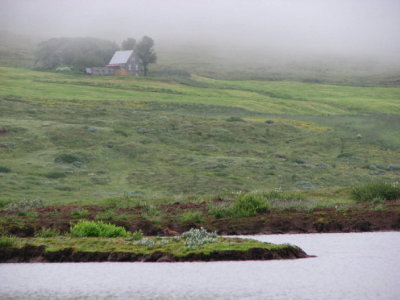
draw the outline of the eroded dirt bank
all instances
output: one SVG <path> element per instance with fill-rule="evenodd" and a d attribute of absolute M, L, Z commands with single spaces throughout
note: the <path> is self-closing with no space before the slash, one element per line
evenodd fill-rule
<path fill-rule="evenodd" d="M 272 210 L 252 217 L 240 218 L 216 218 L 207 212 L 207 203 L 191 203 L 162 205 L 158 207 L 160 215 L 153 217 L 144 215 L 142 206 L 127 209 L 111 207 L 97 206 L 51 206 L 38 209 L 33 212 L 33 216 L 25 215 L 15 211 L 0 211 L 0 230 L 2 234 L 23 237 L 33 236 L 43 228 L 57 229 L 61 233 L 68 233 L 71 223 L 75 223 L 82 219 L 97 220 L 122 226 L 132 232 L 140 230 L 146 235 L 164 235 L 166 227 L 180 234 L 193 227 L 204 227 L 210 231 L 215 231 L 219 234 L 231 235 L 242 234 L 271 234 L 294 233 L 343 232 L 388 231 L 400 231 L 400 203 L 395 201 L 385 203 L 380 209 L 364 205 L 348 208 L 315 209 L 311 211 L 299 210 Z M 182 220 L 181 216 L 186 212 L 199 212 L 200 217 L 195 219 Z M 77 216 L 77 211 L 85 211 L 85 216 Z"/>
<path fill-rule="evenodd" d="M 286 248 L 275 250 L 271 250 L 260 248 L 253 248 L 246 251 L 233 250 L 219 251 L 214 251 L 208 254 L 202 253 L 192 253 L 185 256 L 175 256 L 171 254 L 158 251 L 150 254 L 142 254 L 122 252 L 83 252 L 75 251 L 71 248 L 67 248 L 59 251 L 50 252 L 46 252 L 44 246 L 32 246 L 28 245 L 22 248 L 10 248 L 0 249 L 0 262 L 4 263 L 29 262 L 182 262 L 205 261 L 223 261 L 246 260 L 261 260 L 284 259 L 293 259 L 310 257 L 301 249 L 294 246 L 287 246 Z"/>

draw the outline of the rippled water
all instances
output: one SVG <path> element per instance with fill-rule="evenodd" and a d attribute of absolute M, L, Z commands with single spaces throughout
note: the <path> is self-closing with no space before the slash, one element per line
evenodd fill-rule
<path fill-rule="evenodd" d="M 0 264 L 0 299 L 7 299 L 357 299 L 380 299 L 385 300 L 400 299 L 400 232 L 378 233 L 310 234 L 259 236 L 251 236 L 260 240 L 277 243 L 291 243 L 299 246 L 309 254 L 317 255 L 316 258 L 294 260 L 231 262 L 185 263 L 75 263 L 53 264 Z"/>

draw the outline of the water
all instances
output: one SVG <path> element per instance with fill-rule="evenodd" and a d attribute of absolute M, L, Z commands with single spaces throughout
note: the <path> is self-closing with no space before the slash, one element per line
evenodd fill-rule
<path fill-rule="evenodd" d="M 400 232 L 383 232 L 377 233 L 311 234 L 261 236 L 252 236 L 260 240 L 277 243 L 291 243 L 299 246 L 309 254 L 318 255 L 314 258 L 292 260 L 192 263 L 75 263 L 53 264 L 0 264 L 0 299 L 356 299 L 380 299 L 385 300 L 400 299 Z"/>

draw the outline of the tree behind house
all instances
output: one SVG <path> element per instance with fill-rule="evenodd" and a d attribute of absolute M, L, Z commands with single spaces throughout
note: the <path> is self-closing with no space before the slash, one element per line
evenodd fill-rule
<path fill-rule="evenodd" d="M 148 72 L 148 65 L 156 62 L 157 58 L 156 54 L 153 47 L 154 43 L 153 39 L 145 35 L 137 45 L 136 48 L 136 54 L 139 60 L 143 70 L 143 75 L 146 76 Z"/>
<path fill-rule="evenodd" d="M 121 46 L 121 50 L 134 50 L 136 46 L 136 40 L 133 38 L 128 38 L 122 42 Z"/>
<path fill-rule="evenodd" d="M 101 66 L 107 64 L 116 50 L 118 50 L 117 44 L 113 42 L 92 38 L 53 38 L 39 44 L 36 54 L 35 68 L 39 69 L 48 70 L 55 69 L 62 66 L 68 66 L 76 70 L 80 70 L 86 67 L 95 66 Z"/>

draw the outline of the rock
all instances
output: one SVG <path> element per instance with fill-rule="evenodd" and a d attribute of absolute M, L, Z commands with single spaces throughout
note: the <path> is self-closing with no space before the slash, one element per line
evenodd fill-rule
<path fill-rule="evenodd" d="M 78 168 L 80 168 L 84 166 L 85 165 L 81 162 L 79 161 L 75 161 L 71 164 L 74 166 Z"/>
<path fill-rule="evenodd" d="M 309 190 L 314 189 L 314 187 L 311 182 L 305 181 L 298 181 L 297 183 L 296 181 L 296 186 L 301 189 L 305 190 Z"/>
<path fill-rule="evenodd" d="M 368 174 L 373 175 L 382 175 L 386 174 L 386 172 L 381 170 L 379 170 L 371 172 Z"/>
<path fill-rule="evenodd" d="M 371 170 L 377 170 L 378 168 L 376 165 L 372 164 L 371 165 L 367 165 L 363 167 L 363 168 Z"/>
<path fill-rule="evenodd" d="M 97 130 L 97 128 L 95 127 L 89 126 L 85 126 L 84 128 L 89 131 L 92 132 L 96 132 Z"/>
<path fill-rule="evenodd" d="M 322 169 L 326 169 L 328 166 L 326 164 L 322 163 L 318 163 L 317 162 L 316 167 Z"/>
<path fill-rule="evenodd" d="M 268 124 L 272 124 L 275 122 L 272 120 L 266 120 L 265 123 Z"/>
<path fill-rule="evenodd" d="M 353 156 L 351 153 L 341 153 L 336 157 L 339 158 L 349 158 Z"/>
<path fill-rule="evenodd" d="M 396 171 L 400 170 L 400 165 L 392 164 L 388 165 L 388 166 L 386 170 L 391 171 Z"/>
<path fill-rule="evenodd" d="M 139 128 L 137 131 L 138 133 L 145 134 L 149 132 L 147 128 Z"/>

